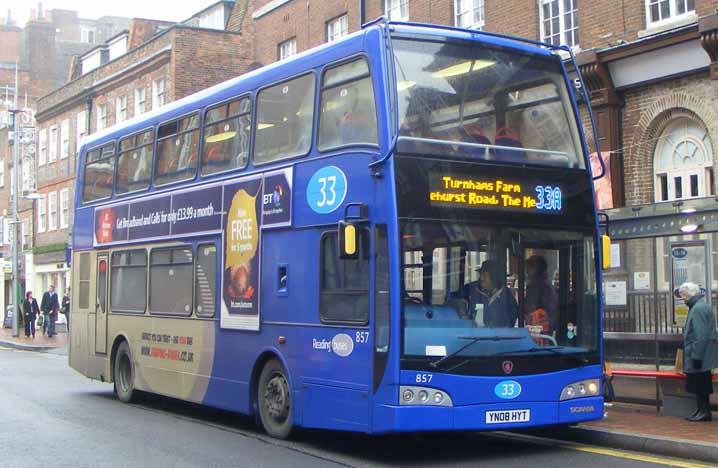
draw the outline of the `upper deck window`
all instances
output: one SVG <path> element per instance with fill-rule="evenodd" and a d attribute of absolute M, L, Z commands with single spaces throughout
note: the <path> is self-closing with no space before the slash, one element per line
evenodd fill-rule
<path fill-rule="evenodd" d="M 451 155 L 503 162 L 554 166 L 585 169 L 585 165 L 572 101 L 559 59 L 489 48 L 485 44 L 396 40 L 394 44 L 397 79 L 399 129 L 401 150 L 413 152 Z"/>
<path fill-rule="evenodd" d="M 315 92 L 315 78 L 313 74 L 307 74 L 294 79 L 265 89 L 260 91 L 257 102 L 257 122 L 254 149 L 254 162 L 258 164 L 268 163 L 277 160 L 306 154 L 309 150 L 311 145 Z"/>
<path fill-rule="evenodd" d="M 202 161 L 201 174 L 206 175 L 245 167 L 248 159 L 251 119 L 251 102 L 249 98 L 240 98 L 209 109 L 205 116 L 204 143 Z"/>
<path fill-rule="evenodd" d="M 89 202 L 110 197 L 112 194 L 115 160 L 114 156 L 115 152 L 114 141 L 101 147 L 95 148 L 89 151 L 86 156 L 86 160 L 83 193 L 83 202 Z"/>
<path fill-rule="evenodd" d="M 141 133 L 120 140 L 116 186 L 116 194 L 122 194 L 147 189 L 149 186 L 153 153 L 153 130 L 150 129 Z"/>
<path fill-rule="evenodd" d="M 377 126 L 374 94 L 368 65 L 365 59 L 361 58 L 328 70 L 324 75 L 322 84 L 319 138 L 319 149 L 324 150 L 348 144 L 377 144 Z"/>
<path fill-rule="evenodd" d="M 155 177 L 155 185 L 162 185 L 193 178 L 196 172 L 198 155 L 199 132 L 199 112 L 186 117 L 161 125 L 158 131 L 157 159 Z"/>

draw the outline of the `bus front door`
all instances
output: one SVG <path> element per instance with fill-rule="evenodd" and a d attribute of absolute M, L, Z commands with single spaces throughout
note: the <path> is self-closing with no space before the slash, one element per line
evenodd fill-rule
<path fill-rule="evenodd" d="M 107 353 L 107 287 L 108 265 L 108 258 L 106 254 L 100 254 L 97 259 L 97 283 L 95 313 L 95 353 Z"/>

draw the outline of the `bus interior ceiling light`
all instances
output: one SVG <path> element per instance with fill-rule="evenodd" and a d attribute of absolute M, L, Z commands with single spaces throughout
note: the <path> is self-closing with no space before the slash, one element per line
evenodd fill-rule
<path fill-rule="evenodd" d="M 233 138 L 238 133 L 235 131 L 229 131 L 221 133 L 205 138 L 207 139 L 204 140 L 208 143 L 212 143 L 224 141 Z"/>
<path fill-rule="evenodd" d="M 432 77 L 437 78 L 447 78 L 466 74 L 470 72 L 474 72 L 489 67 L 494 66 L 497 62 L 486 60 L 470 60 L 444 68 L 433 73 L 432 72 Z"/>
<path fill-rule="evenodd" d="M 698 224 L 687 224 L 680 227 L 681 232 L 686 233 L 693 233 L 697 231 L 700 227 L 700 225 Z"/>
<path fill-rule="evenodd" d="M 400 92 L 404 91 L 411 88 L 416 85 L 416 81 L 399 81 L 397 85 L 397 90 Z"/>

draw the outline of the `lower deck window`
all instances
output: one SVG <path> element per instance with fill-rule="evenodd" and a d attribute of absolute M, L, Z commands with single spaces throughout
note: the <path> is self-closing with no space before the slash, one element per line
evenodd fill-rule
<path fill-rule="evenodd" d="M 147 279 L 146 271 L 147 263 L 147 254 L 145 250 L 115 251 L 111 258 L 111 311 L 116 312 L 123 312 L 144 313 L 146 305 Z"/>
<path fill-rule="evenodd" d="M 193 254 L 191 248 L 184 247 L 169 249 L 153 250 L 151 254 L 150 267 L 150 296 L 149 307 L 150 313 L 185 315 L 190 315 L 192 311 L 193 269 Z"/>
<path fill-rule="evenodd" d="M 334 323 L 367 324 L 369 314 L 369 242 L 367 230 L 360 230 L 358 259 L 340 259 L 338 255 L 337 232 L 327 233 L 321 238 L 320 271 L 320 298 L 319 302 L 320 318 L 323 322 Z"/>

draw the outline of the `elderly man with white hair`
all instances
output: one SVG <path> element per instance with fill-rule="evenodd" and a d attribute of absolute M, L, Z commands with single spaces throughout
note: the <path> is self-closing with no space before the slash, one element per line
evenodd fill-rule
<path fill-rule="evenodd" d="M 703 299 L 699 285 L 687 281 L 678 288 L 678 295 L 689 307 L 688 317 L 684 329 L 684 370 L 686 374 L 687 391 L 696 395 L 697 403 L 697 411 L 686 420 L 694 422 L 701 421 L 711 421 L 712 417 L 709 400 L 709 396 L 712 392 L 712 384 L 711 369 L 718 367 L 718 334 L 714 317 L 710 308 Z"/>

